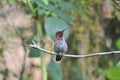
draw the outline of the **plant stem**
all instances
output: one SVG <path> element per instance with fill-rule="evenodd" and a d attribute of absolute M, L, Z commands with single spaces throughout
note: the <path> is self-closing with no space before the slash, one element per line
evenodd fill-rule
<path fill-rule="evenodd" d="M 40 56 L 41 60 L 42 72 L 42 80 L 47 80 L 47 74 L 45 61 L 45 55 L 40 52 L 41 58 Z M 40 36 L 40 38 L 43 38 L 43 34 L 42 27 L 40 23 L 40 19 L 38 19 L 37 22 L 37 28 L 38 36 Z"/>
<path fill-rule="evenodd" d="M 45 55 L 41 53 L 41 62 L 42 66 L 41 64 L 42 68 L 42 74 L 43 72 L 42 80 L 47 80 L 47 74 L 45 62 Z"/>

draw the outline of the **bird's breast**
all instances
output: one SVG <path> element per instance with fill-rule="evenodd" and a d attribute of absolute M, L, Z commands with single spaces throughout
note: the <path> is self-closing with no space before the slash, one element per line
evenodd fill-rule
<path fill-rule="evenodd" d="M 54 45 L 54 51 L 57 53 L 65 53 L 67 50 L 67 45 L 65 41 L 63 41 L 57 40 Z"/>

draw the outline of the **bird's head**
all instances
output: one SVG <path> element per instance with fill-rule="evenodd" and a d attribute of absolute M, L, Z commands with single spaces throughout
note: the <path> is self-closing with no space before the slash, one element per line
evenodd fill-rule
<path fill-rule="evenodd" d="M 60 31 L 57 31 L 56 34 L 56 39 L 59 40 L 63 38 L 64 36 L 64 31 L 68 29 L 69 28 L 66 28 Z"/>

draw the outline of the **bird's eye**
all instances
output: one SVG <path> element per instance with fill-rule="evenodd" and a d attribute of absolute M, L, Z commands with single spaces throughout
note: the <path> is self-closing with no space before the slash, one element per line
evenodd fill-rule
<path fill-rule="evenodd" d="M 57 31 L 56 35 L 60 34 L 58 33 Z"/>

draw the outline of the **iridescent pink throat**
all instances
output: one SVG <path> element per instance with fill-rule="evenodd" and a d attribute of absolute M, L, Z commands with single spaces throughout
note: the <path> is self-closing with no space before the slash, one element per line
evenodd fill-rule
<path fill-rule="evenodd" d="M 63 39 L 63 35 L 58 35 L 57 34 L 56 39 L 59 40 Z"/>

